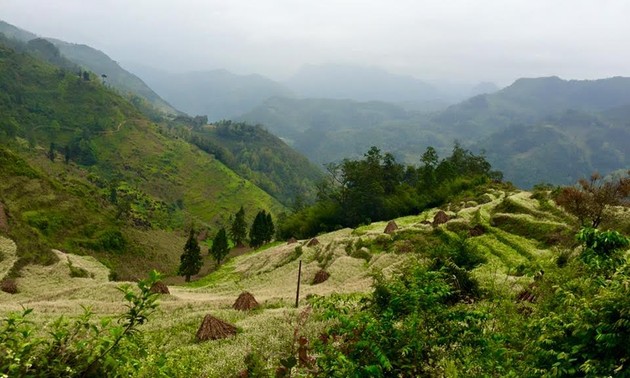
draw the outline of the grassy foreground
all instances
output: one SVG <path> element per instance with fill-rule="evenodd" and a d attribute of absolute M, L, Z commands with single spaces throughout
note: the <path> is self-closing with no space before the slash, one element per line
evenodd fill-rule
<path fill-rule="evenodd" d="M 451 204 L 445 211 L 453 219 L 436 228 L 429 224 L 438 208 L 396 220 L 399 229 L 392 234 L 385 234 L 386 221 L 351 229 L 344 229 L 317 237 L 319 244 L 309 247 L 307 239 L 291 244 L 283 243 L 231 259 L 211 275 L 185 286 L 169 286 L 171 295 L 161 295 L 158 310 L 142 328 L 147 357 L 138 373 L 141 377 L 163 375 L 221 377 L 235 376 L 246 367 L 245 360 L 250 351 L 260 357 L 267 369 L 280 366 L 280 360 L 296 354 L 297 336 L 305 336 L 307 340 L 315 340 L 335 320 L 327 320 L 310 307 L 313 297 L 370 292 L 374 274 L 391 275 L 407 260 L 415 258 L 430 264 L 431 252 L 447 240 L 464 240 L 483 255 L 486 261 L 470 271 L 488 296 L 472 306 L 482 309 L 502 301 L 516 302 L 515 297 L 532 283 L 538 271 L 553 271 L 560 249 L 571 243 L 572 230 L 567 223 L 570 219 L 550 202 L 535 200 L 529 192 L 494 190 L 485 195 L 482 201 Z M 113 316 L 124 311 L 120 293 L 116 288 L 120 283 L 108 282 L 108 269 L 91 257 L 70 255 L 55 251 L 59 261 L 51 266 L 34 265 L 23 268 L 17 281 L 19 293 L 10 295 L 0 291 L 0 315 L 23 308 L 34 308 L 32 319 L 45 332 L 51 321 L 61 315 L 71 317 L 81 315 L 83 306 L 90 306 L 97 317 Z M 236 337 L 217 341 L 197 342 L 194 334 L 207 313 L 238 326 L 240 331 Z M 250 312 L 235 311 L 230 307 L 242 291 L 250 291 L 262 306 Z M 11 241 L 0 237 L 0 275 L 11 258 Z M 302 260 L 300 308 L 294 308 L 298 263 Z M 314 275 L 322 268 L 331 276 L 323 283 L 313 284 Z M 293 368 L 293 376 L 310 375 L 308 368 Z M 467 234 L 475 226 L 484 230 L 483 234 L 474 236 Z M 444 369 L 456 377 L 458 369 L 449 365 Z M 72 268 L 85 272 L 86 277 L 75 277 Z"/>

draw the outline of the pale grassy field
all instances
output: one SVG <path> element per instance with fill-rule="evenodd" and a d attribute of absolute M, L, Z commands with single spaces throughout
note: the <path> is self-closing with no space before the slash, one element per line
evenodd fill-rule
<path fill-rule="evenodd" d="M 369 292 L 372 282 L 371 274 L 375 272 L 393 273 L 411 254 L 375 252 L 368 260 L 351 257 L 347 250 L 360 238 L 367 241 L 382 237 L 387 222 L 376 222 L 355 230 L 345 229 L 319 236 L 319 246 L 307 247 L 308 239 L 292 244 L 282 244 L 234 258 L 208 277 L 190 285 L 170 287 L 171 295 L 161 295 L 159 309 L 144 328 L 147 339 L 147 350 L 153 359 L 164 353 L 166 365 L 175 366 L 182 377 L 196 376 L 219 377 L 233 376 L 244 367 L 243 357 L 251 350 L 268 359 L 269 366 L 276 365 L 279 358 L 289 356 L 299 314 L 304 311 L 309 312 L 306 296 L 345 293 Z M 74 316 L 82 312 L 82 305 L 90 306 L 98 316 L 113 316 L 124 311 L 124 304 L 117 288 L 121 283 L 108 282 L 108 269 L 91 257 L 68 255 L 55 250 L 61 261 L 51 266 L 27 266 L 17 280 L 20 293 L 13 295 L 0 292 L 0 315 L 26 307 L 35 309 L 33 320 L 44 325 L 59 315 Z M 507 196 L 534 211 L 543 213 L 526 192 L 509 193 L 495 192 L 489 194 L 489 202 L 480 205 L 469 203 L 457 212 L 448 212 L 460 222 L 469 222 L 478 214 L 479 221 L 493 231 L 470 239 L 488 258 L 488 262 L 472 271 L 483 286 L 495 290 L 518 291 L 532 281 L 531 276 L 513 274 L 518 265 L 544 266 L 553 262 L 553 252 L 529 240 L 489 226 L 492 210 Z M 209 313 L 234 324 L 241 330 L 237 336 L 226 340 L 197 343 L 194 336 L 204 316 Z M 432 219 L 437 210 L 433 209 L 417 215 L 396 219 L 401 230 L 429 233 L 433 228 L 420 222 Z M 231 305 L 243 290 L 251 292 L 262 305 L 262 309 L 247 313 L 232 310 Z M 312 315 L 297 332 L 315 338 L 327 325 Z M 0 238 L 0 248 L 4 257 L 0 263 L 0 275 L 16 249 L 8 239 Z M 82 268 L 91 273 L 92 278 L 74 278 L 69 275 L 68 258 L 73 266 Z M 300 308 L 294 309 L 298 264 L 302 260 Z M 330 273 L 330 278 L 322 284 L 312 285 L 313 276 L 323 267 Z M 141 375 L 154 377 L 150 362 Z M 541 217 L 540 222 L 551 221 Z"/>
<path fill-rule="evenodd" d="M 17 260 L 17 247 L 13 241 L 7 238 L 0 236 L 0 280 L 4 279 L 7 274 L 13 266 Z"/>

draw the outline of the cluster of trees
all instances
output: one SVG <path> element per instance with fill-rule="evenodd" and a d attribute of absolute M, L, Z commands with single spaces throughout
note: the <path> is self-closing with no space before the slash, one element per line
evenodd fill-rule
<path fill-rule="evenodd" d="M 599 226 L 604 218 L 606 209 L 610 206 L 615 206 L 630 203 L 630 170 L 626 175 L 614 180 L 606 180 L 598 173 L 594 173 L 589 180 L 585 179 L 580 179 L 577 186 L 565 187 L 560 190 L 555 199 L 557 203 L 570 213 L 576 216 L 581 226 L 589 226 L 595 228 Z"/>
<path fill-rule="evenodd" d="M 237 247 L 242 247 L 248 235 L 250 247 L 257 248 L 268 242 L 272 241 L 275 233 L 275 228 L 271 214 L 263 210 L 258 212 L 248 232 L 248 226 L 245 217 L 245 211 L 242 205 L 239 210 L 233 217 L 228 231 L 222 226 L 212 240 L 212 245 L 207 252 L 214 258 L 218 266 L 230 252 L 230 239 Z M 191 227 L 187 241 L 184 247 L 184 251 L 180 258 L 180 265 L 177 274 L 185 277 L 186 282 L 190 282 L 190 277 L 199 273 L 203 264 L 203 260 L 201 254 L 201 249 L 198 243 L 196 231 Z"/>
<path fill-rule="evenodd" d="M 428 147 L 421 159 L 422 165 L 418 167 L 399 164 L 391 153 L 382 154 L 378 148 L 372 147 L 361 160 L 352 160 L 346 159 L 339 163 L 327 164 L 328 176 L 318 187 L 317 201 L 311 206 L 303 208 L 286 218 L 280 226 L 279 234 L 283 237 L 305 237 L 343 227 L 354 227 L 358 225 L 416 213 L 425 208 L 437 206 L 468 190 L 473 190 L 493 180 L 502 180 L 502 173 L 492 170 L 490 165 L 483 156 L 476 155 L 462 147 L 459 143 L 455 143 L 451 155 L 441 160 L 433 147 Z"/>

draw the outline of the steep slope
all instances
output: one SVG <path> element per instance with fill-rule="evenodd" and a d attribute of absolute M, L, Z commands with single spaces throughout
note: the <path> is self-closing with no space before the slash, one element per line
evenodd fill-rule
<path fill-rule="evenodd" d="M 292 205 L 296 199 L 309 202 L 315 199 L 315 187 L 323 178 L 323 170 L 312 164 L 308 159 L 291 148 L 281 140 L 261 127 L 227 121 L 222 121 L 215 124 L 193 128 L 191 142 L 214 156 L 236 172 L 249 180 L 286 205 Z"/>
<path fill-rule="evenodd" d="M 56 39 L 50 38 L 45 38 L 57 47 L 63 56 L 78 66 L 91 71 L 98 75 L 106 75 L 106 83 L 124 94 L 131 94 L 147 101 L 160 112 L 177 115 L 178 111 L 160 97 L 140 79 L 133 74 L 125 70 L 116 62 L 104 53 L 89 46 L 70 43 Z M 39 38 L 34 34 L 21 29 L 0 20 L 0 32 L 9 38 L 23 42 L 27 42 Z"/>
<path fill-rule="evenodd" d="M 174 272 L 182 248 L 168 243 L 161 246 L 146 243 L 146 239 L 161 240 L 169 232 L 180 230 L 189 223 L 211 227 L 219 226 L 242 205 L 253 212 L 261 208 L 276 212 L 282 209 L 281 205 L 258 187 L 236 174 L 219 161 L 183 140 L 167 136 L 160 125 L 152 124 L 126 99 L 104 87 L 96 77 L 79 77 L 62 69 L 0 45 L 0 108 L 1 118 L 0 143 L 8 149 L 2 168 L 5 177 L 0 195 L 13 220 L 26 230 L 15 239 L 18 244 L 42 237 L 40 252 L 51 246 L 84 253 L 95 253 L 116 268 L 119 273 L 127 277 L 136 275 L 156 266 L 169 273 Z M 46 262 L 48 258 L 36 256 L 27 259 L 26 251 L 20 255 L 27 260 Z M 28 187 L 29 197 L 19 194 Z M 139 266 L 141 256 L 148 261 Z"/>
<path fill-rule="evenodd" d="M 135 75 L 124 69 L 116 62 L 104 53 L 89 46 L 81 44 L 74 44 L 55 39 L 48 38 L 54 45 L 58 47 L 62 54 L 71 61 L 99 75 L 106 75 L 104 82 L 108 85 L 124 93 L 132 94 L 140 97 L 146 100 L 159 110 L 168 114 L 176 114 L 180 112 L 168 103 L 157 94 L 139 78 Z"/>
<path fill-rule="evenodd" d="M 258 105 L 268 98 L 276 96 L 291 96 L 292 94 L 288 89 L 278 83 L 260 75 L 238 75 L 222 69 L 218 70 L 182 73 L 169 73 L 141 66 L 137 66 L 134 70 L 153 88 L 170 103 L 187 113 L 197 115 L 207 115 L 210 121 L 215 121 L 235 117 Z"/>

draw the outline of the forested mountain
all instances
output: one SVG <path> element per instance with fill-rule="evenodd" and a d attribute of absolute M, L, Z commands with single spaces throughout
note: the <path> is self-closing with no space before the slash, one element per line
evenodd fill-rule
<path fill-rule="evenodd" d="M 171 114 L 177 114 L 178 111 L 161 98 L 138 77 L 122 68 L 120 65 L 104 53 L 89 46 L 65 42 L 57 39 L 49 38 L 45 38 L 57 47 L 62 55 L 67 59 L 75 64 L 80 68 L 86 69 L 93 72 L 98 75 L 106 75 L 106 78 L 102 78 L 106 84 L 114 88 L 124 94 L 130 94 L 146 101 L 161 112 Z M 39 38 L 35 34 L 25 31 L 7 23 L 0 21 L 0 32 L 8 37 L 19 41 L 26 42 Z"/>
<path fill-rule="evenodd" d="M 405 161 L 415 159 L 428 145 L 432 145 L 442 152 L 446 151 L 452 141 L 451 137 L 432 127 L 423 113 L 411 112 L 392 104 L 381 102 L 358 102 L 350 100 L 272 98 L 237 119 L 244 122 L 261 124 L 275 134 L 286 140 L 289 144 L 312 160 L 322 164 L 362 155 L 371 146 L 377 146 L 391 152 Z"/>
<path fill-rule="evenodd" d="M 568 81 L 552 78 L 520 79 L 510 86 L 494 93 L 478 95 L 444 110 L 430 114 L 406 110 L 392 104 L 343 100 L 283 99 L 273 98 L 238 118 L 251 123 L 260 123 L 281 137 L 312 160 L 323 163 L 358 156 L 371 145 L 382 147 L 409 164 L 417 162 L 418 152 L 431 145 L 441 153 L 446 152 L 449 144 L 456 139 L 478 152 L 484 149 L 490 162 L 505 173 L 505 178 L 520 186 L 529 187 L 543 181 L 558 184 L 571 183 L 595 170 L 606 173 L 627 167 L 629 163 L 626 143 L 628 136 L 627 118 L 630 101 L 630 78 L 619 77 L 590 81 Z"/>
<path fill-rule="evenodd" d="M 321 65 L 306 65 L 284 83 L 302 98 L 312 98 L 347 99 L 358 101 L 381 101 L 394 103 L 411 101 L 418 102 L 432 101 L 440 99 L 441 95 L 434 86 L 410 76 L 396 75 L 379 68 L 348 65 L 329 64 Z"/>
<path fill-rule="evenodd" d="M 104 86 L 98 76 L 85 72 L 80 75 L 0 44 L 0 139 L 2 151 L 2 178 L 0 186 L 0 201 L 9 217 L 10 235 L 16 240 L 21 261 L 51 261 L 49 247 L 62 248 L 69 252 L 93 254 L 110 265 L 122 277 L 131 277 L 156 267 L 172 274 L 180 252 L 178 231 L 192 223 L 212 228 L 222 224 L 243 205 L 248 210 L 266 209 L 277 213 L 284 207 L 262 190 L 238 175 L 213 157 L 182 139 L 169 136 L 165 125 L 152 123 L 128 100 Z"/>
<path fill-rule="evenodd" d="M 489 161 L 497 168 L 505 172 L 507 178 L 522 187 L 530 187 L 541 182 L 569 185 L 581 177 L 587 177 L 595 170 L 605 174 L 627 168 L 630 155 L 630 129 L 627 125 L 618 125 L 609 121 L 602 115 L 573 110 L 569 110 L 564 113 L 549 117 L 529 125 L 515 125 L 494 133 L 474 146 L 475 150 L 485 150 Z"/>
<path fill-rule="evenodd" d="M 598 112 L 624 105 L 630 104 L 630 78 L 617 77 L 598 80 L 563 80 L 557 77 L 519 79 L 509 86 L 495 93 L 476 96 L 449 108 L 433 117 L 433 121 L 466 137 L 484 137 L 513 125 L 529 125 L 540 121 L 549 116 L 559 115 L 568 110 L 578 110 L 586 112 Z"/>
<path fill-rule="evenodd" d="M 238 75 L 223 69 L 210 71 L 179 73 L 171 73 L 140 66 L 136 66 L 135 70 L 154 90 L 179 109 L 190 114 L 207 115 L 210 122 L 234 117 L 243 113 L 258 105 L 268 98 L 276 96 L 292 96 L 291 92 L 285 87 L 278 83 L 261 75 Z"/>
<path fill-rule="evenodd" d="M 211 125 L 204 125 L 192 128 L 190 141 L 206 152 L 210 153 L 240 175 L 249 180 L 288 206 L 294 205 L 296 200 L 300 202 L 312 202 L 315 198 L 315 187 L 323 178 L 323 169 L 316 166 L 305 157 L 294 150 L 277 137 L 259 126 L 251 125 L 229 121 L 221 121 Z"/>

